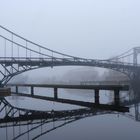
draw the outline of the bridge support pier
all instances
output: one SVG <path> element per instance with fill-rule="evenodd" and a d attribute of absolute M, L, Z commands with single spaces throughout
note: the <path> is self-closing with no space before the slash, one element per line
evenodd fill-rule
<path fill-rule="evenodd" d="M 99 89 L 95 89 L 95 104 L 99 104 Z"/>
<path fill-rule="evenodd" d="M 17 95 L 18 93 L 18 86 L 15 86 L 15 91 Z"/>
<path fill-rule="evenodd" d="M 58 97 L 58 90 L 55 86 L 54 91 L 54 99 L 56 99 L 57 101 Z"/>
<path fill-rule="evenodd" d="M 34 88 L 35 87 L 31 86 L 31 96 L 35 95 L 34 94 Z"/>
<path fill-rule="evenodd" d="M 114 104 L 118 106 L 120 105 L 120 96 L 119 91 L 120 93 L 119 89 L 115 89 L 114 92 Z"/>

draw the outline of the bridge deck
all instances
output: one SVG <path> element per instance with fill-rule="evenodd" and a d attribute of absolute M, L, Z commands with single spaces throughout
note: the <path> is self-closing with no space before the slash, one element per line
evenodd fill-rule
<path fill-rule="evenodd" d="M 96 90 L 96 89 L 103 90 L 114 90 L 116 89 L 124 91 L 128 91 L 129 89 L 129 85 L 122 85 L 124 84 L 120 85 L 104 85 L 106 84 L 102 85 L 74 85 L 70 84 L 72 85 L 62 84 L 9 84 L 6 86 L 16 86 L 21 87 L 19 86 L 28 87 L 40 87 L 44 88 L 42 87 L 51 88 L 60 88 L 75 89 L 89 89 L 93 90 L 91 89 Z"/>
<path fill-rule="evenodd" d="M 55 84 L 9 84 L 6 86 L 15 87 L 15 92 L 12 93 L 21 96 L 30 97 L 38 99 L 53 101 L 57 102 L 70 104 L 74 105 L 85 106 L 83 107 L 88 107 L 92 108 L 92 107 L 101 109 L 106 110 L 110 110 L 124 112 L 130 110 L 126 107 L 120 106 L 119 101 L 119 91 L 125 91 L 129 90 L 129 86 L 127 85 L 77 85 Z M 59 88 L 76 89 L 85 89 L 95 90 L 95 103 L 83 101 L 80 101 L 68 99 L 59 98 L 58 95 L 58 90 Z M 114 103 L 112 104 L 101 104 L 99 100 L 99 90 L 113 90 L 114 92 Z M 41 96 L 40 95 L 36 95 L 34 91 L 34 87 L 35 89 L 36 87 L 41 88 L 53 88 L 54 90 L 54 97 L 46 97 L 45 95 Z M 30 94 L 20 93 L 19 94 L 18 88 L 21 87 L 30 87 L 31 89 Z"/>
<path fill-rule="evenodd" d="M 15 95 L 27 97 L 38 99 L 50 101 L 56 101 L 54 102 L 64 103 L 68 104 L 81 106 L 86 107 L 95 108 L 103 110 L 119 111 L 120 112 L 129 112 L 129 108 L 127 107 L 122 106 L 118 105 L 110 104 L 112 105 L 106 104 L 98 104 L 90 102 L 80 101 L 75 100 L 67 99 L 58 98 L 56 99 L 52 97 L 49 97 L 37 95 L 31 95 L 23 93 L 14 93 L 14 92 L 11 94 Z"/>

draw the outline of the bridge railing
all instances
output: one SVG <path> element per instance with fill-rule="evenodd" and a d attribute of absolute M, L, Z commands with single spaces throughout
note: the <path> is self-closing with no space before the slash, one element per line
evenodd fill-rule
<path fill-rule="evenodd" d="M 104 63 L 112 64 L 121 65 L 128 65 L 133 66 L 134 64 L 133 63 L 125 62 L 118 61 L 108 60 L 102 60 L 99 62 Z M 140 66 L 140 65 L 136 65 L 139 66 Z"/>
<path fill-rule="evenodd" d="M 133 63 L 119 62 L 107 60 L 100 60 L 88 59 L 78 58 L 74 58 L 64 57 L 66 58 L 54 57 L 50 58 L 46 57 L 0 57 L 0 61 L 3 62 L 8 62 L 12 61 L 10 62 L 21 61 L 38 61 L 42 62 L 44 61 L 59 62 L 76 62 L 83 63 L 87 63 L 95 65 L 97 64 L 98 66 L 99 64 L 106 65 L 104 64 L 123 66 L 133 66 Z M 137 65 L 137 67 L 140 66 L 140 65 Z"/>

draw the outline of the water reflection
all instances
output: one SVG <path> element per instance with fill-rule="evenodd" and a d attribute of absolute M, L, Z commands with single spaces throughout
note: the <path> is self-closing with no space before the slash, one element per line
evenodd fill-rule
<path fill-rule="evenodd" d="M 131 96 L 129 99 L 125 100 L 126 98 L 121 101 L 122 106 L 129 106 L 131 111 L 127 113 L 123 113 L 114 111 L 97 109 L 98 108 L 88 108 L 76 106 L 70 106 L 69 108 L 65 106 L 65 104 L 62 105 L 62 108 L 58 105 L 60 103 L 45 102 L 43 105 L 43 101 L 39 101 L 39 104 L 35 101 L 31 100 L 26 104 L 27 99 L 19 97 L 20 99 L 17 97 L 12 100 L 11 101 L 10 99 L 11 103 L 5 99 L 2 98 L 0 104 L 0 133 L 3 140 L 7 140 L 26 139 L 43 139 L 48 133 L 66 125 L 82 119 L 84 118 L 102 115 L 113 114 L 117 114 L 118 116 L 122 115 L 129 118 L 136 120 L 137 122 L 140 121 L 139 108 L 139 103 L 140 101 L 138 97 L 136 98 Z M 26 108 L 25 110 L 23 106 L 18 106 L 13 105 L 12 101 L 20 102 L 20 104 L 24 103 Z M 35 105 L 39 106 L 37 105 L 41 104 L 38 110 L 30 109 L 26 109 L 29 108 L 31 104 L 33 106 L 31 107 L 36 109 Z M 40 108 L 45 111 L 38 111 L 39 109 Z M 50 107 L 50 103 L 52 105 L 53 103 L 53 107 Z M 58 106 L 57 107 L 59 106 L 59 109 L 54 107 Z"/>
<path fill-rule="evenodd" d="M 9 133 L 13 132 L 12 137 L 10 135 L 10 138 L 16 140 L 16 139 L 23 138 L 25 134 L 26 135 L 28 136 L 28 139 L 37 139 L 43 135 L 44 135 L 56 129 L 65 125 L 84 118 L 93 116 L 98 115 L 100 115 L 112 113 L 111 111 L 102 111 L 104 110 L 86 108 L 69 110 L 57 111 L 53 110 L 49 111 L 40 111 L 25 109 L 18 108 L 13 106 L 6 101 L 5 99 L 1 99 L 1 108 L 0 113 L 1 111 L 0 126 L 1 128 L 5 128 L 6 130 L 6 140 L 9 139 L 9 136 L 8 129 L 10 129 Z M 33 136 L 33 131 L 37 130 L 35 129 L 40 129 L 40 131 L 34 135 Z M 46 124 L 48 126 L 50 126 L 45 129 Z M 26 130 L 25 128 L 26 126 Z"/>

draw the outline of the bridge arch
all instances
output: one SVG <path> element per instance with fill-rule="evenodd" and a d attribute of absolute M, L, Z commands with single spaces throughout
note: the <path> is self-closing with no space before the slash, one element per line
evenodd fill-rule
<path fill-rule="evenodd" d="M 85 64 L 81 65 L 83 64 L 79 65 L 74 65 L 76 64 L 72 65 L 73 64 L 69 65 L 70 64 L 64 65 L 66 64 L 62 65 L 56 65 L 58 64 L 51 66 L 42 66 L 30 67 L 30 69 L 28 69 L 28 68 L 19 72 L 13 73 L 13 75 L 11 75 L 10 79 L 8 81 L 15 76 L 23 73 L 35 70 L 39 69 L 43 69 L 41 68 L 45 69 L 50 68 L 63 67 L 68 67 L 66 66 L 70 67 L 68 66 L 72 67 L 70 66 L 75 67 L 84 67 L 82 66 L 87 67 L 91 67 L 91 69 L 94 68 L 100 68 L 107 69 L 103 67 L 98 67 L 91 65 L 83 65 Z M 108 69 L 121 73 L 123 72 L 116 70 L 109 68 Z M 124 75 L 128 77 L 129 76 L 125 73 L 123 73 Z M 47 75 L 47 72 L 46 73 Z"/>

